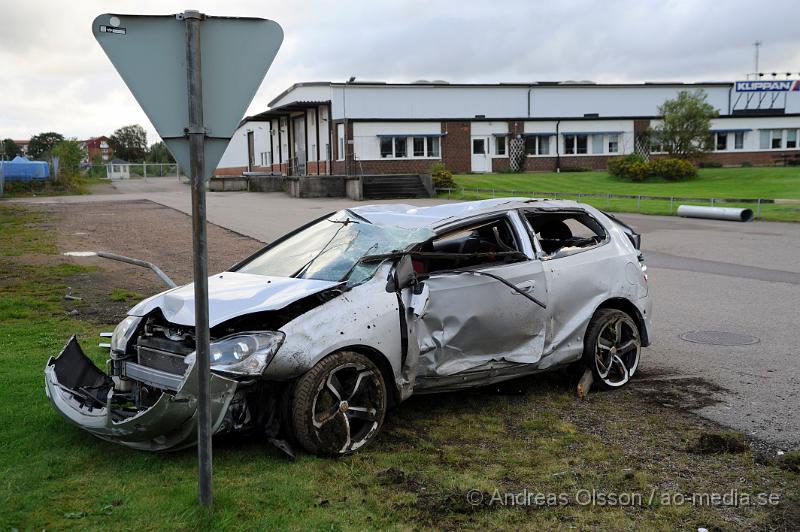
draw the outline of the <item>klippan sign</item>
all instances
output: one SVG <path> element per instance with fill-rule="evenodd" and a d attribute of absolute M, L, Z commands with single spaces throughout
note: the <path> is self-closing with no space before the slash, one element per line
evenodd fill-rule
<path fill-rule="evenodd" d="M 749 80 L 747 81 L 736 81 L 735 86 L 736 92 L 779 92 L 800 91 L 800 80 L 765 80 L 753 81 Z"/>

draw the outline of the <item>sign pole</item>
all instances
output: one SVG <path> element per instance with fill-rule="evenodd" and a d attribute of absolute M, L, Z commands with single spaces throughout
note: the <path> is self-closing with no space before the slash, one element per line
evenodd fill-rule
<path fill-rule="evenodd" d="M 189 146 L 193 239 L 193 273 L 194 279 L 196 363 L 198 367 L 198 449 L 199 481 L 198 492 L 200 505 L 209 506 L 213 503 L 212 475 L 212 444 L 210 402 L 210 342 L 208 296 L 207 237 L 206 214 L 206 177 L 204 173 L 204 151 L 205 129 L 203 123 L 203 104 L 201 66 L 200 27 L 204 15 L 195 10 L 188 10 L 183 13 L 186 30 L 186 53 L 189 123 L 186 133 L 189 139 Z"/>

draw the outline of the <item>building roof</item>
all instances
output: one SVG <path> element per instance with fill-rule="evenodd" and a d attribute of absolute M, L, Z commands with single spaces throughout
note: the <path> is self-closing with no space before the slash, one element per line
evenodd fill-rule
<path fill-rule="evenodd" d="M 272 118 L 277 118 L 287 116 L 292 112 L 301 111 L 323 104 L 329 104 L 331 100 L 324 100 L 322 101 L 296 101 L 249 116 L 244 117 L 237 127 L 240 127 L 247 122 L 256 121 L 268 120 Z"/>
<path fill-rule="evenodd" d="M 362 81 L 356 80 L 352 82 L 316 81 L 295 83 L 283 91 L 268 103 L 270 107 L 294 90 L 303 87 L 323 87 L 360 86 L 413 87 L 464 87 L 468 88 L 505 87 L 532 87 L 541 88 L 554 87 L 563 88 L 574 87 L 579 88 L 584 87 L 607 88 L 636 87 L 647 87 L 651 86 L 672 87 L 684 86 L 689 87 L 719 86 L 726 87 L 733 87 L 734 83 L 730 81 L 710 81 L 692 82 L 670 81 L 648 81 L 637 83 L 599 83 L 588 80 L 509 82 L 483 83 L 453 83 L 442 80 L 421 80 L 410 82 Z"/>

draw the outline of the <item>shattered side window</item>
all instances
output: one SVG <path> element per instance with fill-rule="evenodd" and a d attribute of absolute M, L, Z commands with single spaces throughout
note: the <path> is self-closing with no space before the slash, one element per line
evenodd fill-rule
<path fill-rule="evenodd" d="M 238 272 L 270 276 L 289 277 L 334 281 L 347 281 L 354 285 L 369 279 L 380 264 L 375 262 L 361 263 L 360 258 L 369 255 L 378 255 L 404 250 L 412 244 L 424 241 L 432 236 L 433 232 L 426 228 L 409 229 L 400 227 L 374 225 L 344 209 L 271 247 L 239 268 Z"/>
<path fill-rule="evenodd" d="M 508 217 L 477 222 L 440 235 L 422 245 L 418 251 L 443 254 L 434 258 L 426 258 L 414 259 L 414 266 L 418 273 L 431 273 L 437 271 L 472 267 L 505 262 L 524 260 L 518 240 Z M 511 252 L 519 252 L 518 258 L 508 254 Z M 445 255 L 452 254 L 452 258 Z"/>
<path fill-rule="evenodd" d="M 546 258 L 557 258 L 595 247 L 605 241 L 607 237 L 606 231 L 598 221 L 586 212 L 527 212 L 525 216 Z"/>

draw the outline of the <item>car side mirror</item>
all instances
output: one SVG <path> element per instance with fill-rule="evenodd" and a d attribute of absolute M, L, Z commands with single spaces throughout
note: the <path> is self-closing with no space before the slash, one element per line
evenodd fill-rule
<path fill-rule="evenodd" d="M 398 261 L 395 268 L 394 277 L 394 283 L 396 292 L 414 285 L 417 283 L 417 276 L 413 266 L 412 258 L 408 255 L 403 255 Z"/>

